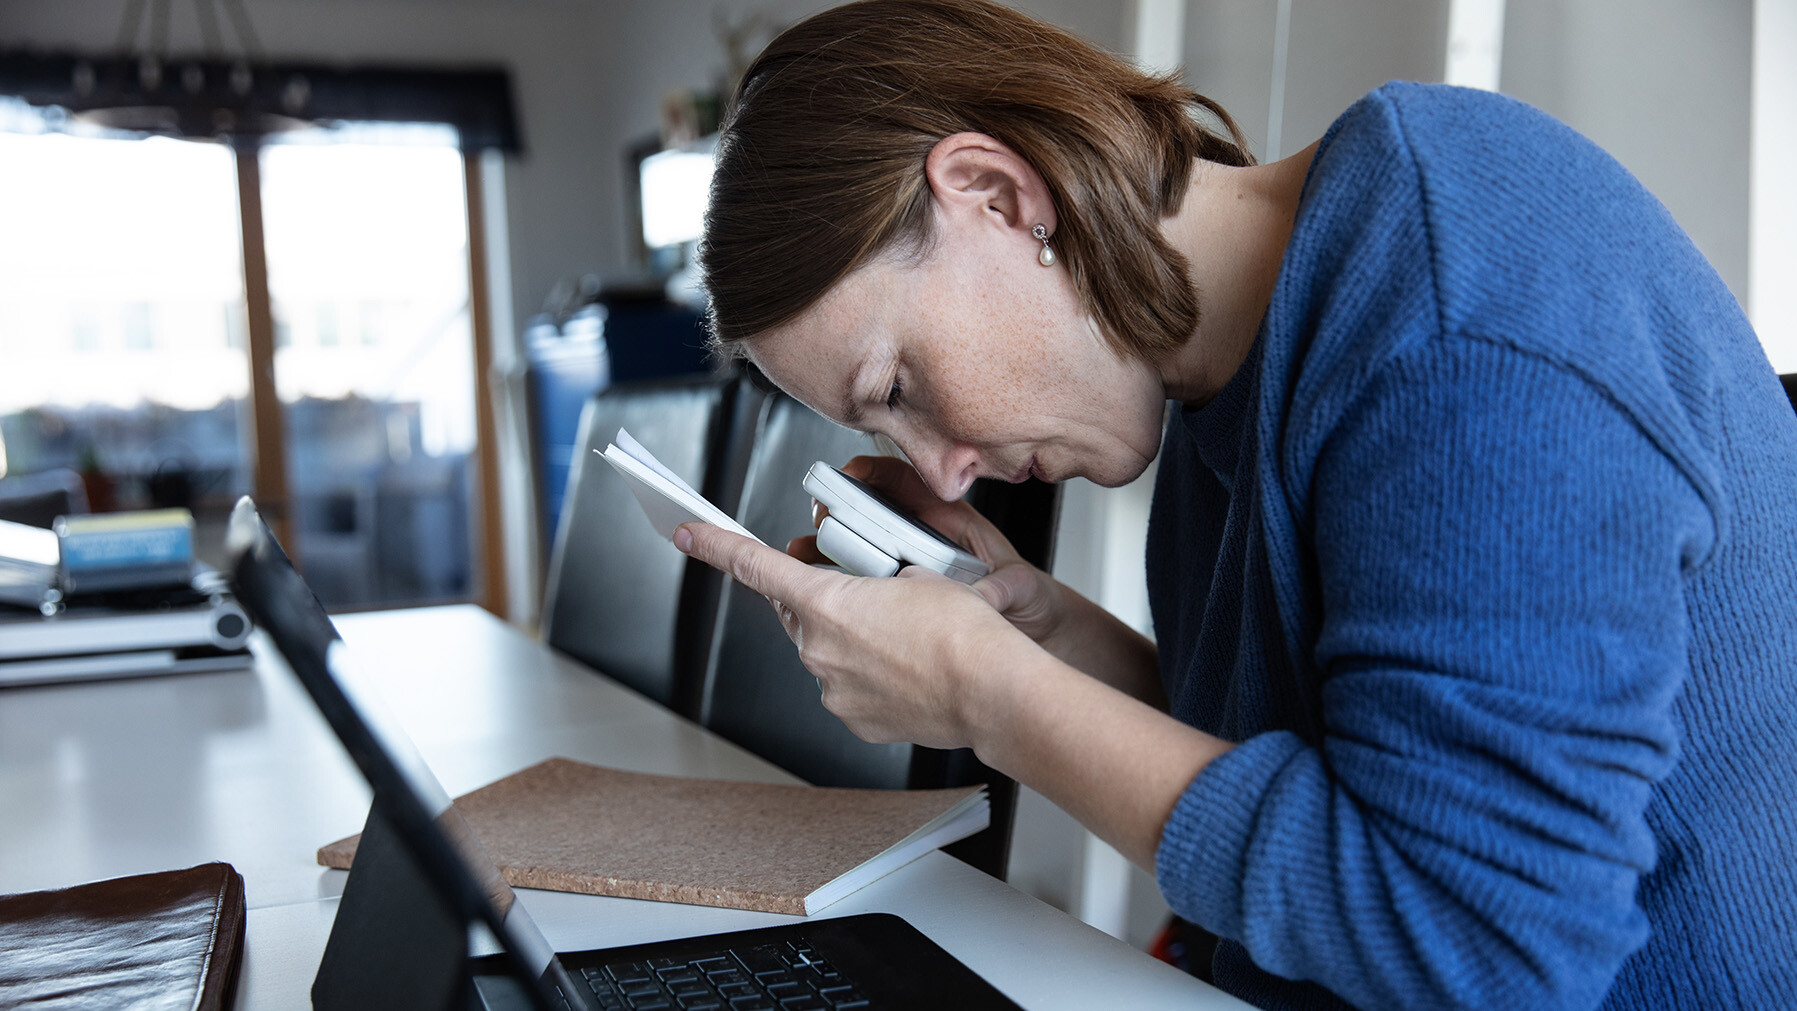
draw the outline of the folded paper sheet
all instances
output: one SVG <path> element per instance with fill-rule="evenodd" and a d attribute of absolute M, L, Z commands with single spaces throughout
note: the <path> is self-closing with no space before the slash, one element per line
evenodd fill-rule
<path fill-rule="evenodd" d="M 458 798 L 454 803 L 512 886 L 807 915 L 936 848 L 985 829 L 991 816 L 984 787 L 914 791 L 843 789 L 684 778 L 620 771 L 555 757 Z M 318 862 L 338 869 L 350 866 L 358 836 L 321 847 Z"/>
<path fill-rule="evenodd" d="M 616 440 L 600 455 L 622 476 L 653 526 L 663 537 L 671 540 L 674 531 L 680 524 L 693 521 L 710 523 L 758 541 L 757 537 L 717 507 L 661 463 L 624 429 L 620 428 Z"/>

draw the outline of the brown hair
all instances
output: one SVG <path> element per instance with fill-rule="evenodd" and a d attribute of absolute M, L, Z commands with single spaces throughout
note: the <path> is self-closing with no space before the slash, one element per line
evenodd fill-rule
<path fill-rule="evenodd" d="M 932 200 L 925 160 L 938 140 L 963 131 L 986 133 L 1016 150 L 1045 180 L 1058 215 L 1053 247 L 1108 341 L 1121 353 L 1151 358 L 1179 347 L 1197 327 L 1199 308 L 1183 256 L 1160 235 L 1159 220 L 1178 211 L 1195 157 L 1234 166 L 1253 164 L 1241 131 L 1221 107 L 1168 76 L 1148 75 L 1067 32 L 985 0 L 863 0 L 817 14 L 780 34 L 746 70 L 719 142 L 700 259 L 709 292 L 713 350 L 741 353 L 741 342 L 798 317 L 852 270 L 889 249 L 927 250 Z M 1213 117 L 1227 137 L 1199 123 L 1199 109 Z"/>

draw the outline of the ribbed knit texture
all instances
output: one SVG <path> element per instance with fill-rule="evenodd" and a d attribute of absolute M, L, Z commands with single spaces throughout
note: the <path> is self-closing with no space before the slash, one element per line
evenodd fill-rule
<path fill-rule="evenodd" d="M 1268 1008 L 1776 1008 L 1797 1005 L 1797 420 L 1737 303 L 1665 210 L 1609 156 L 1550 117 L 1498 95 L 1394 83 L 1360 101 L 1332 127 L 1316 155 L 1271 307 L 1247 364 L 1208 406 L 1176 412 L 1166 436 L 1149 537 L 1149 584 L 1166 688 L 1174 716 L 1239 744 L 1198 776 L 1175 807 L 1157 856 L 1160 885 L 1175 910 L 1225 938 L 1213 968 L 1221 986 Z"/>

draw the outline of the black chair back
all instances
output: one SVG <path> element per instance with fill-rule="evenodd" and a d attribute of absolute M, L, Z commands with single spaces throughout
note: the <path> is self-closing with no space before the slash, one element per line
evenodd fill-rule
<path fill-rule="evenodd" d="M 733 511 L 740 493 L 761 394 L 743 378 L 698 378 L 616 385 L 593 398 L 584 408 L 563 514 L 550 560 L 542 634 L 549 645 L 682 714 L 695 717 L 723 577 L 706 565 L 688 560 L 652 531 L 623 479 L 598 455 L 623 427 L 657 458 L 722 509 Z"/>
<path fill-rule="evenodd" d="M 731 582 L 723 594 L 700 713 L 700 723 L 816 785 L 899 789 L 910 785 L 911 744 L 871 745 L 861 741 L 821 705 L 817 683 L 801 664 L 794 648 L 765 599 L 750 589 Z M 764 404 L 736 519 L 771 545 L 781 549 L 789 539 L 810 533 L 810 496 L 800 485 L 805 471 L 819 458 L 840 464 L 853 456 L 877 452 L 872 437 L 837 426 L 785 395 L 773 395 Z"/>
<path fill-rule="evenodd" d="M 992 828 L 946 850 L 997 877 L 1004 876 L 1016 798 L 1015 783 L 979 762 L 969 750 L 943 751 L 906 744 L 870 744 L 859 739 L 822 706 L 817 683 L 799 661 L 797 653 L 766 601 L 753 591 L 732 582 L 720 606 L 700 712 L 701 724 L 816 785 L 870 788 L 933 788 L 986 783 L 992 800 Z M 765 402 L 736 519 L 772 545 L 782 547 L 790 538 L 811 533 L 809 496 L 800 483 L 808 467 L 819 459 L 839 464 L 852 457 L 878 451 L 871 437 L 839 427 L 782 394 Z M 1026 510 L 1043 530 L 1042 544 L 1052 539 L 1053 488 L 1041 485 L 1027 502 L 995 488 L 980 493 L 1022 518 Z"/>
<path fill-rule="evenodd" d="M 89 508 L 84 484 L 79 474 L 72 470 L 59 468 L 35 473 L 0 477 L 0 519 L 48 529 L 57 517 L 86 514 Z"/>

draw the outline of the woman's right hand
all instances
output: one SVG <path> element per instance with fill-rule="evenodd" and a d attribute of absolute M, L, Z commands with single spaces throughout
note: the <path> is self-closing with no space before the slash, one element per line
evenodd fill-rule
<path fill-rule="evenodd" d="M 933 494 L 909 463 L 895 457 L 857 456 L 841 468 L 843 472 L 870 485 L 926 523 L 968 549 L 988 565 L 991 572 L 972 586 L 992 607 L 1033 640 L 1044 646 L 1060 624 L 1064 604 L 1063 587 L 1046 573 L 1025 561 L 997 528 L 964 500 L 944 502 Z M 815 535 L 792 539 L 786 553 L 809 563 L 834 564 L 817 550 Z M 817 527 L 828 514 L 826 507 L 813 501 L 813 527 Z"/>

